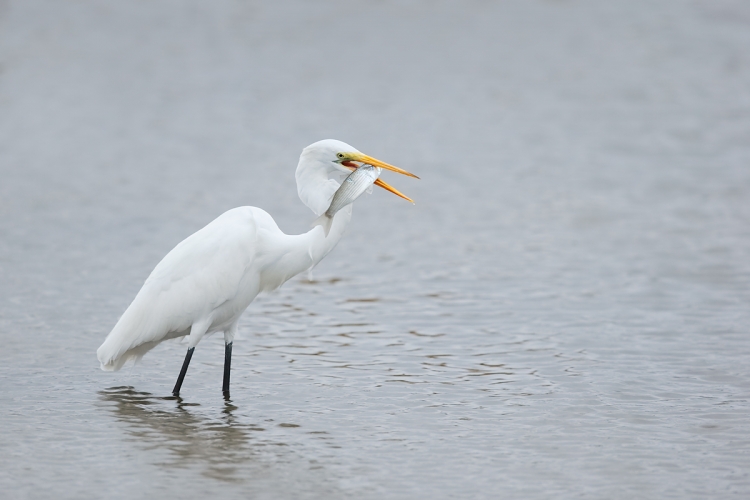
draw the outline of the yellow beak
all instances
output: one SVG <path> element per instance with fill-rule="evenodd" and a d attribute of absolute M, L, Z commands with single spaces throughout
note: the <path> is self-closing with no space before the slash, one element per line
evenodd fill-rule
<path fill-rule="evenodd" d="M 419 177 L 405 170 L 386 163 L 364 154 L 360 153 L 348 153 L 346 160 L 355 161 L 381 168 L 419 179 Z M 406 196 L 399 191 L 380 179 L 377 179 L 374 184 L 414 204 L 412 199 Z M 353 170 L 355 168 L 349 167 Z"/>
<path fill-rule="evenodd" d="M 419 177 L 407 171 L 386 163 L 364 154 L 360 153 L 348 153 L 348 159 L 360 162 L 392 171 L 415 178 L 419 179 Z"/>
<path fill-rule="evenodd" d="M 403 194 L 399 191 L 383 181 L 381 179 L 377 179 L 374 183 L 376 185 L 402 198 L 412 203 L 415 203 L 412 199 Z"/>

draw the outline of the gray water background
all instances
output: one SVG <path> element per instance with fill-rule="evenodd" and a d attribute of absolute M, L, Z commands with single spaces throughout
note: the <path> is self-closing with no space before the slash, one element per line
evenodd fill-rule
<path fill-rule="evenodd" d="M 3 498 L 478 498 L 748 498 L 750 489 L 750 4 L 742 1 L 608 1 L 138 2 L 10 0 L 0 3 L 0 491 Z M 251 204 L 268 210 L 286 232 L 305 232 L 314 217 L 296 197 L 293 168 L 304 145 L 330 136 L 421 175 L 421 181 L 386 174 L 386 179 L 418 202 L 413 206 L 381 190 L 357 201 L 351 230 L 308 282 L 303 276 L 250 305 L 234 345 L 232 401 L 221 399 L 222 339 L 205 339 L 197 348 L 179 401 L 168 398 L 184 355 L 184 343 L 163 343 L 134 368 L 113 374 L 100 371 L 94 353 L 153 267 L 179 241 L 231 207 Z"/>

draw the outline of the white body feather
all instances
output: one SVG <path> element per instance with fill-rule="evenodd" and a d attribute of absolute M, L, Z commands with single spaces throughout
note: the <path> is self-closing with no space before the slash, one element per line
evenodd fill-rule
<path fill-rule="evenodd" d="M 267 212 L 255 207 L 240 207 L 228 211 L 180 243 L 159 262 L 133 301 L 96 352 L 103 370 L 118 370 L 129 360 L 136 361 L 163 340 L 189 335 L 187 347 L 194 347 L 207 334 L 222 331 L 228 343 L 234 338 L 240 316 L 260 292 L 274 290 L 296 274 L 311 269 L 336 246 L 351 218 L 351 205 L 337 213 L 333 219 L 330 236 L 317 226 L 302 235 L 285 235 Z M 329 176 L 341 176 L 341 170 L 326 159 L 336 151 L 357 151 L 341 141 L 326 140 L 312 145 L 303 151 L 297 170 L 298 191 L 302 200 L 318 215 L 326 208 L 340 184 Z"/>

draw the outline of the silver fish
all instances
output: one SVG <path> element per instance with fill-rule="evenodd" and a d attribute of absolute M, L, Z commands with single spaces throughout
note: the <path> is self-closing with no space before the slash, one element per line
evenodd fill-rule
<path fill-rule="evenodd" d="M 360 196 L 371 187 L 378 178 L 381 172 L 381 168 L 368 165 L 362 165 L 346 177 L 334 195 L 331 204 L 325 213 L 315 221 L 314 225 L 322 225 L 327 236 L 330 230 L 333 217 L 339 210 L 352 203 Z"/>

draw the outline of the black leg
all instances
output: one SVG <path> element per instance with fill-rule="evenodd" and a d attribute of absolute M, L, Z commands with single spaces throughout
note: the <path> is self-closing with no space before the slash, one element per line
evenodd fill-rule
<path fill-rule="evenodd" d="M 173 396 L 179 396 L 180 390 L 185 376 L 192 356 L 194 351 L 195 347 L 191 347 L 193 348 L 189 348 L 186 355 L 179 375 L 177 381 L 173 390 Z"/>
<path fill-rule="evenodd" d="M 232 342 L 230 342 L 225 345 L 225 358 L 224 369 L 223 386 L 222 390 L 225 397 L 229 397 L 230 374 L 231 366 Z"/>

